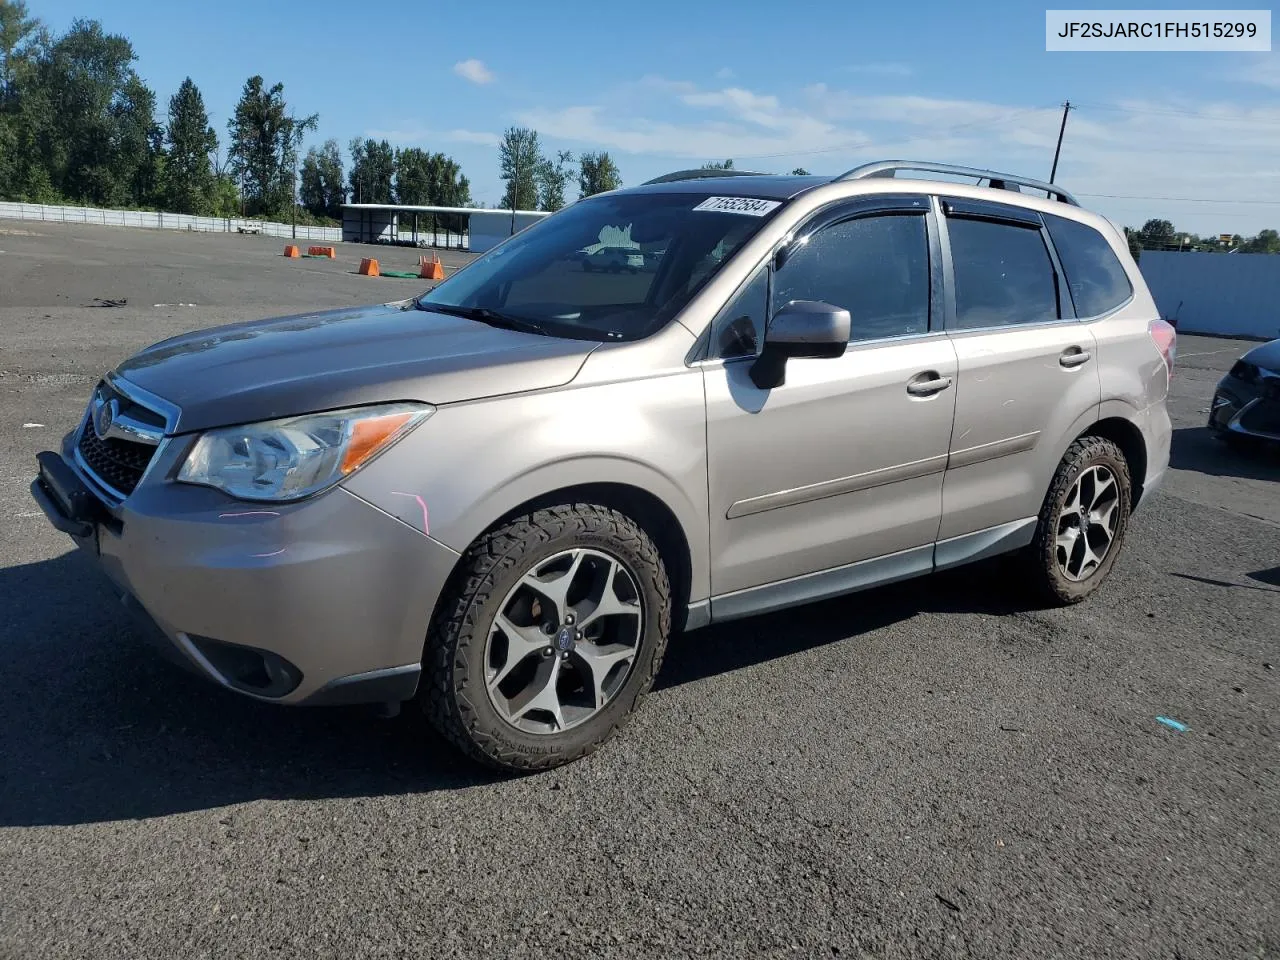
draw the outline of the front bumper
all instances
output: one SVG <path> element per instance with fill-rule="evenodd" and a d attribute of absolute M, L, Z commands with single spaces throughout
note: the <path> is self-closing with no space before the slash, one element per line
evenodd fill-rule
<path fill-rule="evenodd" d="M 1280 377 L 1269 377 L 1260 384 L 1252 384 L 1233 378 L 1224 378 L 1215 389 L 1207 425 L 1219 433 L 1280 442 Z"/>
<path fill-rule="evenodd" d="M 115 506 L 96 496 L 71 454 L 69 437 L 61 453 L 43 452 L 31 493 L 52 524 L 95 558 L 128 605 L 146 614 L 177 661 L 227 688 L 261 700 L 291 704 L 382 702 L 409 699 L 416 691 L 427 628 L 435 603 L 457 560 L 456 552 L 340 487 L 297 504 L 253 505 L 237 502 L 212 489 L 165 482 L 145 483 Z"/>

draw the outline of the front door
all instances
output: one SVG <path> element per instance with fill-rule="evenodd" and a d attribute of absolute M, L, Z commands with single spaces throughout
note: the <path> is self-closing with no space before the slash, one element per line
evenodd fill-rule
<path fill-rule="evenodd" d="M 824 212 L 799 231 L 794 251 L 776 271 L 765 263 L 722 312 L 712 331 L 712 358 L 703 365 L 707 400 L 712 590 L 714 597 L 934 544 L 941 516 L 942 482 L 953 419 L 957 365 L 954 348 L 940 327 L 940 302 L 930 278 L 936 256 L 928 198 L 914 197 L 849 204 Z M 768 316 L 791 300 L 820 300 L 847 308 L 852 315 L 851 342 L 843 358 L 789 360 L 784 385 L 767 391 L 755 387 L 749 375 Z M 927 569 L 932 557 L 922 550 L 920 559 Z M 723 608 L 713 600 L 713 617 Z"/>

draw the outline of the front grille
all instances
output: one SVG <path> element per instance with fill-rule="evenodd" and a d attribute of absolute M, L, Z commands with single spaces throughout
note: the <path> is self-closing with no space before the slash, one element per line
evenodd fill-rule
<path fill-rule="evenodd" d="M 80 436 L 78 448 L 81 456 L 88 467 L 97 478 L 121 494 L 127 495 L 133 492 L 150 462 L 157 448 L 151 445 L 112 438 L 104 440 L 98 438 L 91 423 L 86 422 Z"/>
<path fill-rule="evenodd" d="M 1239 419 L 1240 425 L 1250 432 L 1280 435 L 1280 401 L 1274 400 L 1263 400 L 1255 405 Z"/>

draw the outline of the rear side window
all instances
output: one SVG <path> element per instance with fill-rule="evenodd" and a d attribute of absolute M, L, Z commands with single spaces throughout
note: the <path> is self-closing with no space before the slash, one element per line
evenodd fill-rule
<path fill-rule="evenodd" d="M 1046 225 L 1059 257 L 1078 317 L 1091 317 L 1100 315 L 1115 309 L 1132 295 L 1132 285 L 1122 265 L 1107 240 L 1096 229 L 1073 220 L 1052 215 L 1044 215 Z"/>
<path fill-rule="evenodd" d="M 876 215 L 841 221 L 818 231 L 786 261 L 774 278 L 773 312 L 795 300 L 818 300 L 848 309 L 852 317 L 851 340 L 856 341 L 922 334 L 928 331 L 930 282 L 926 223 L 923 215 Z"/>
<path fill-rule="evenodd" d="M 1039 228 L 1002 222 L 957 217 L 947 220 L 954 268 L 957 326 L 963 329 L 1045 322 L 1059 319 L 1056 274 Z"/>

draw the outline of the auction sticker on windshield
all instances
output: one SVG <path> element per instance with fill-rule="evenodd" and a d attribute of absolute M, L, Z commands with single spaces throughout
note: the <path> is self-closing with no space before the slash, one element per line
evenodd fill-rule
<path fill-rule="evenodd" d="M 780 206 L 780 201 L 776 201 L 745 197 L 709 197 L 692 209 L 699 211 L 726 212 L 743 214 L 751 216 L 763 216 Z"/>

